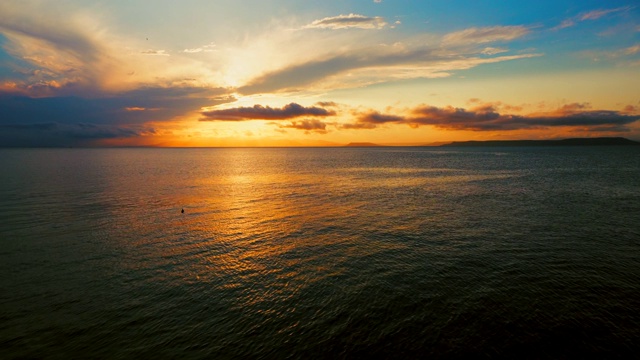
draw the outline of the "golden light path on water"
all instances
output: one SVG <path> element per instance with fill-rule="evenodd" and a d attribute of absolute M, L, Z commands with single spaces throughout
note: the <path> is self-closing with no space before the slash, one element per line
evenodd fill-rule
<path fill-rule="evenodd" d="M 460 187 L 469 186 L 475 181 L 506 178 L 515 175 L 510 173 L 476 175 L 457 169 L 441 168 L 429 169 L 370 167 L 345 167 L 335 171 L 318 173 L 312 166 L 300 170 L 285 151 L 275 157 L 272 150 L 267 162 L 258 151 L 246 149 L 227 149 L 224 157 L 214 157 L 209 165 L 212 170 L 198 169 L 197 175 L 187 170 L 177 182 L 187 189 L 180 198 L 172 200 L 186 211 L 170 220 L 167 231 L 178 233 L 179 246 L 158 246 L 157 251 L 170 251 L 170 254 L 148 256 L 155 259 L 197 257 L 172 274 L 176 281 L 215 283 L 221 277 L 228 279 L 222 287 L 228 289 L 243 289 L 236 305 L 240 308 L 263 302 L 277 302 L 294 296 L 312 283 L 331 277 L 338 278 L 348 270 L 348 259 L 374 257 L 381 252 L 410 250 L 405 243 L 368 238 L 366 247 L 361 245 L 361 233 L 383 227 L 390 233 L 419 231 L 417 223 L 406 217 L 406 212 L 428 213 L 428 206 L 439 206 L 434 200 L 415 198 L 415 203 L 393 204 L 393 191 L 418 187 L 433 192 L 459 191 Z M 429 221 L 436 224 L 449 222 L 448 215 L 434 211 Z M 368 199 L 377 192 L 386 200 L 374 205 Z M 309 256 L 308 251 L 318 248 L 318 254 Z M 184 239 L 193 241 L 193 245 L 185 246 Z M 265 277 L 270 279 L 267 287 Z M 384 176 L 370 176 L 378 173 Z"/>

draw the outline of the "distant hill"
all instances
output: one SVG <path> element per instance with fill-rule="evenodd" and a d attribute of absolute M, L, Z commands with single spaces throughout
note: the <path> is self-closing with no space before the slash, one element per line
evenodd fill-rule
<path fill-rule="evenodd" d="M 346 145 L 348 147 L 379 147 L 384 146 L 378 144 L 367 142 L 353 142 Z"/>
<path fill-rule="evenodd" d="M 446 141 L 441 141 L 437 142 L 433 142 L 425 144 L 421 144 L 420 146 L 431 147 L 435 147 L 450 144 L 450 142 Z"/>
<path fill-rule="evenodd" d="M 478 141 L 470 141 L 454 142 L 441 145 L 439 146 L 452 147 L 465 147 L 484 146 L 505 147 L 528 146 L 586 146 L 619 145 L 640 145 L 640 142 L 635 141 L 620 137 L 601 137 L 597 138 L 573 138 L 557 140 L 500 140 Z"/>

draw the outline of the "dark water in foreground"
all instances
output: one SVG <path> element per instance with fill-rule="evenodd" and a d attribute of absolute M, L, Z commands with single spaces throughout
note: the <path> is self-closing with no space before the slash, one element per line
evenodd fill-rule
<path fill-rule="evenodd" d="M 574 358 L 594 354 L 606 358 L 638 356 L 640 342 L 640 149 L 634 147 L 461 149 L 457 148 L 203 149 L 0 149 L 0 349 L 2 358 L 153 358 L 353 358 L 430 356 L 434 358 Z"/>

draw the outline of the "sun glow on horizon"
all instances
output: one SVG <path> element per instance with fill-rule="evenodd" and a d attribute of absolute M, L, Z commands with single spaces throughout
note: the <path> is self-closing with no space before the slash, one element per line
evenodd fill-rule
<path fill-rule="evenodd" d="M 578 10 L 567 1 L 539 3 L 540 11 L 532 13 L 519 4 L 499 5 L 504 12 L 492 10 L 490 24 L 467 17 L 462 22 L 456 11 L 483 13 L 492 7 L 471 3 L 454 11 L 443 2 L 406 4 L 401 10 L 385 3 L 352 4 L 348 12 L 334 4 L 289 5 L 288 0 L 276 0 L 286 12 L 259 3 L 248 13 L 244 4 L 227 4 L 221 7 L 200 0 L 187 4 L 169 4 L 142 11 L 142 2 L 88 6 L 78 0 L 56 5 L 31 1 L 1 3 L 0 36 L 0 105 L 4 111 L 0 121 L 0 146 L 108 146 L 112 145 L 183 146 L 311 146 L 370 142 L 384 144 L 415 144 L 455 140 L 619 136 L 640 140 L 640 32 L 637 27 L 640 9 L 620 0 L 609 8 L 594 9 L 585 4 Z M 441 19 L 433 19 L 432 8 L 441 9 Z M 574 13 L 564 16 L 543 16 L 547 14 Z"/>

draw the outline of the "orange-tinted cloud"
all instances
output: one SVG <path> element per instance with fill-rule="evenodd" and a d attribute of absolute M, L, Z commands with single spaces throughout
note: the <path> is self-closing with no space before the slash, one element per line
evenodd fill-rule
<path fill-rule="evenodd" d="M 392 123 L 400 123 L 406 121 L 404 117 L 396 115 L 386 114 L 382 114 L 378 112 L 374 111 L 363 113 L 358 115 L 357 119 L 359 123 L 377 124 Z"/>
<path fill-rule="evenodd" d="M 309 120 L 292 121 L 288 124 L 271 123 L 277 126 L 281 129 L 290 129 L 303 130 L 307 132 L 325 133 L 329 132 L 326 129 L 327 125 L 326 123 L 316 119 L 307 119 Z"/>
<path fill-rule="evenodd" d="M 204 117 L 200 121 L 225 121 L 262 120 L 275 120 L 290 119 L 304 116 L 325 117 L 335 115 L 335 112 L 324 108 L 315 106 L 305 107 L 296 103 L 291 103 L 280 108 L 273 108 L 269 106 L 263 106 L 258 104 L 251 107 L 240 107 L 216 110 L 211 110 L 200 112 Z"/>
<path fill-rule="evenodd" d="M 628 107 L 625 112 L 608 110 L 588 110 L 589 105 L 576 103 L 566 105 L 554 111 L 543 113 L 524 115 L 517 115 L 500 113 L 494 104 L 483 104 L 470 109 L 458 108 L 450 106 L 442 107 L 423 105 L 411 109 L 407 115 L 384 114 L 374 111 L 358 114 L 357 123 L 343 126 L 350 129 L 371 129 L 383 124 L 406 124 L 413 127 L 428 125 L 449 130 L 468 130 L 479 131 L 537 129 L 555 127 L 587 127 L 595 130 L 626 131 L 626 126 L 640 119 L 640 115 L 628 114 Z"/>
<path fill-rule="evenodd" d="M 443 38 L 443 42 L 447 44 L 475 44 L 513 40 L 521 37 L 529 33 L 529 29 L 523 26 L 493 26 L 495 27 L 470 28 L 448 34 Z"/>

